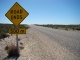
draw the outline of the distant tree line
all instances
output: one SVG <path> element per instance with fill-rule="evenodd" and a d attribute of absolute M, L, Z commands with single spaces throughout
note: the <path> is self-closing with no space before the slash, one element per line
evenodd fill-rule
<path fill-rule="evenodd" d="M 80 32 L 80 24 L 78 25 L 58 25 L 48 24 L 42 25 L 36 24 L 34 25 L 40 26 L 53 28 L 57 29 L 61 28 L 66 30 L 70 29 L 75 30 L 79 30 Z"/>

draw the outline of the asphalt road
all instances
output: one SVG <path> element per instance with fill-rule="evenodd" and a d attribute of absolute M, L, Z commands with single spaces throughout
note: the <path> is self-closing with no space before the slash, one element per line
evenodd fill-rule
<path fill-rule="evenodd" d="M 44 27 L 37 26 L 31 25 L 30 27 L 34 28 L 40 32 L 48 36 L 49 38 L 50 36 L 50 39 L 54 41 L 60 45 L 60 46 L 64 48 L 78 57 L 80 57 L 80 32 L 71 31 L 61 30 L 55 29 Z"/>

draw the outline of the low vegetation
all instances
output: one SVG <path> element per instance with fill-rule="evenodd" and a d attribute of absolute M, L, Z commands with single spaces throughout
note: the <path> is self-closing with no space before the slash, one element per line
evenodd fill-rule
<path fill-rule="evenodd" d="M 8 44 L 10 45 L 6 45 L 5 49 L 8 55 L 8 57 L 17 57 L 21 54 L 19 54 L 19 50 L 17 50 L 17 47 L 13 44 Z"/>
<path fill-rule="evenodd" d="M 6 37 L 9 37 L 9 35 L 4 32 L 0 32 L 0 39 L 4 38 L 3 39 Z"/>
<path fill-rule="evenodd" d="M 38 26 L 48 27 L 52 28 L 59 29 L 72 30 L 76 30 L 80 31 L 80 24 L 78 25 L 54 25 L 50 24 L 42 25 L 34 24 Z"/>
<path fill-rule="evenodd" d="M 14 28 L 16 27 L 12 24 L 0 24 L 0 39 L 10 36 L 6 33 L 8 33 L 9 28 Z M 21 28 L 25 28 L 28 29 L 30 27 L 28 25 L 22 24 L 21 25 L 17 27 Z"/>

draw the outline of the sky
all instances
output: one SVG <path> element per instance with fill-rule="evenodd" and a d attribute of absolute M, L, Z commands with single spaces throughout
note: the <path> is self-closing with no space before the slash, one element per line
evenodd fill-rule
<path fill-rule="evenodd" d="M 10 8 L 12 7 L 15 2 L 17 2 L 30 14 L 20 23 L 23 24 L 80 24 L 80 0 L 0 0 L 0 23 L 11 23 L 12 25 L 12 23 L 5 15 Z"/>

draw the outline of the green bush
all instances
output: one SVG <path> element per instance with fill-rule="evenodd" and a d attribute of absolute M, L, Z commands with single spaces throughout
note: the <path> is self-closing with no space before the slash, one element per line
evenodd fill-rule
<path fill-rule="evenodd" d="M 68 28 L 65 28 L 65 30 L 68 30 Z"/>
<path fill-rule="evenodd" d="M 2 32 L 0 34 L 0 39 L 4 38 L 8 36 L 6 33 Z"/>

